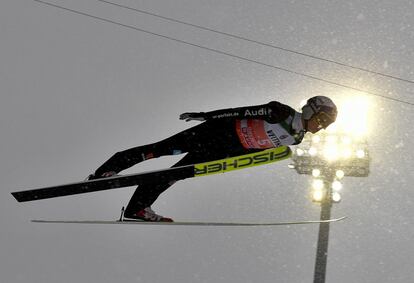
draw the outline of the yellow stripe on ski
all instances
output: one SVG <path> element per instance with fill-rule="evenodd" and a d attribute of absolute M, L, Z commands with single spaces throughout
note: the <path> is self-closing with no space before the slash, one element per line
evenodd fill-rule
<path fill-rule="evenodd" d="M 241 169 L 262 165 L 271 163 L 286 159 L 290 157 L 292 153 L 289 147 L 285 146 L 280 146 L 282 147 L 274 148 L 258 152 L 229 158 L 202 163 L 196 164 L 194 166 L 195 171 L 194 176 L 196 177 L 228 172 Z"/>

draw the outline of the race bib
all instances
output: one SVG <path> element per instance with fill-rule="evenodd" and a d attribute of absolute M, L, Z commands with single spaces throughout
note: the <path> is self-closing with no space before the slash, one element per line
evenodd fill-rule
<path fill-rule="evenodd" d="M 266 149 L 271 148 L 278 147 L 282 145 L 290 145 L 294 143 L 295 139 L 279 124 L 270 124 L 263 120 L 255 119 L 244 119 L 242 120 L 236 120 L 236 130 L 240 141 L 244 148 L 249 149 L 253 148 L 256 149 Z"/>

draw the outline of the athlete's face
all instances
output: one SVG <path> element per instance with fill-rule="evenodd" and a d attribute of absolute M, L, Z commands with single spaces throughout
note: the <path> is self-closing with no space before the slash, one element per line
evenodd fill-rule
<path fill-rule="evenodd" d="M 306 130 L 314 134 L 315 132 L 316 134 L 319 130 L 324 129 L 330 125 L 333 122 L 329 116 L 323 112 L 321 112 L 316 115 L 315 115 L 309 120 L 308 121 Z"/>
<path fill-rule="evenodd" d="M 313 119 L 308 120 L 307 127 L 307 129 L 305 129 L 313 134 L 317 133 L 318 131 L 322 129 L 322 128 L 315 117 L 311 118 Z"/>

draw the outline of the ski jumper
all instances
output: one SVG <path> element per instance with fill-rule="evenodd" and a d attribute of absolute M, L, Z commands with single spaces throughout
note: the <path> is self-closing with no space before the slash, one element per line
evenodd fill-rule
<path fill-rule="evenodd" d="M 281 146 L 298 144 L 302 141 L 305 131 L 302 124 L 301 113 L 297 112 L 292 108 L 277 101 L 273 101 L 267 104 L 219 110 L 204 113 L 200 113 L 206 121 L 198 125 L 178 133 L 168 138 L 158 142 L 132 148 L 124 151 L 118 152 L 96 170 L 95 176 L 101 176 L 106 172 L 112 171 L 119 172 L 145 160 L 162 156 L 187 153 L 180 161 L 171 167 L 175 167 L 204 162 L 236 156 Z M 161 183 L 154 185 L 140 185 L 134 193 L 125 211 L 125 215 L 134 213 L 152 205 L 161 193 L 176 182 Z"/>

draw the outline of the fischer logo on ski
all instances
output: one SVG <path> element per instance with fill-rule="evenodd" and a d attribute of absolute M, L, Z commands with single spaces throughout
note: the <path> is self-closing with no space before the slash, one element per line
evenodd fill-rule
<path fill-rule="evenodd" d="M 202 176 L 211 174 L 222 173 L 245 168 L 246 167 L 251 167 L 266 164 L 285 159 L 291 156 L 291 152 L 289 147 L 284 146 L 281 147 L 260 152 L 221 160 L 203 163 L 194 165 L 195 176 Z"/>

